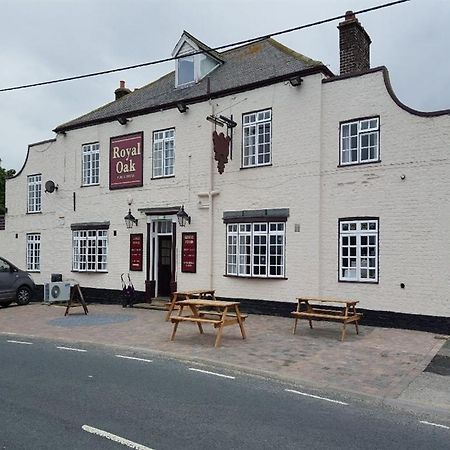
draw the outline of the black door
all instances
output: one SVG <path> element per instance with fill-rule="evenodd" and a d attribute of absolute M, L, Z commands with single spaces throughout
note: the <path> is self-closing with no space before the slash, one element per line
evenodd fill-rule
<path fill-rule="evenodd" d="M 172 246 L 172 240 L 171 236 L 158 236 L 158 296 L 166 297 L 170 296 L 171 264 Z"/>

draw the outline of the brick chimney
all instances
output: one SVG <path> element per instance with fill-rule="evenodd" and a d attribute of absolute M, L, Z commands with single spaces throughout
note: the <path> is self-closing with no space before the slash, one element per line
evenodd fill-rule
<path fill-rule="evenodd" d="M 120 87 L 118 88 L 114 91 L 115 95 L 115 100 L 117 100 L 130 93 L 131 91 L 131 90 L 125 87 L 125 81 L 120 81 Z"/>
<path fill-rule="evenodd" d="M 340 59 L 340 75 L 355 73 L 370 69 L 370 49 L 371 39 L 357 19 L 352 11 L 346 11 L 345 20 L 338 25 L 339 33 Z"/>

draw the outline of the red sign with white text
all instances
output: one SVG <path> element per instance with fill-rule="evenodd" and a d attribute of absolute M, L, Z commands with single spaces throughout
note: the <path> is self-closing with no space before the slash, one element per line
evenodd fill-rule
<path fill-rule="evenodd" d="M 143 132 L 116 137 L 110 139 L 110 189 L 116 189 L 134 187 L 139 187 L 143 185 Z"/>
<path fill-rule="evenodd" d="M 143 234 L 130 234 L 130 271 L 143 271 Z"/>
<path fill-rule="evenodd" d="M 196 273 L 197 241 L 197 233 L 193 232 L 187 233 L 182 233 L 182 272 Z"/>

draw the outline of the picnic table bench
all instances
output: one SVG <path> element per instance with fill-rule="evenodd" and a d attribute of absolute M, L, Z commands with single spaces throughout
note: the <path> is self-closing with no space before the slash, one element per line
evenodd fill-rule
<path fill-rule="evenodd" d="M 173 342 L 179 323 L 184 322 L 189 322 L 196 323 L 201 334 L 203 334 L 202 324 L 211 324 L 218 329 L 215 342 L 215 347 L 220 346 L 223 328 L 229 325 L 238 324 L 243 338 L 246 339 L 244 325 L 245 315 L 241 315 L 239 308 L 239 302 L 232 302 L 215 300 L 197 299 L 180 300 L 176 303 L 180 307 L 178 315 L 170 317 L 170 319 L 174 326 L 171 338 Z M 188 316 L 183 316 L 183 310 L 187 305 L 190 309 L 192 314 Z M 203 310 L 200 308 L 215 308 L 211 310 Z M 235 311 L 229 312 L 229 308 Z"/>
<path fill-rule="evenodd" d="M 196 299 L 210 299 L 215 300 L 215 290 L 209 289 L 196 289 L 198 290 L 177 291 L 172 293 L 171 299 L 168 305 L 168 310 L 165 321 L 169 321 L 173 310 L 174 310 L 177 305 L 179 301 L 183 300 Z"/>
<path fill-rule="evenodd" d="M 296 310 L 291 312 L 295 319 L 293 330 L 293 334 L 295 334 L 298 320 L 301 319 L 305 319 L 309 321 L 310 328 L 313 329 L 312 320 L 321 321 L 334 321 L 342 323 L 341 341 L 343 341 L 346 333 L 346 325 L 349 323 L 355 323 L 356 333 L 359 334 L 358 323 L 362 316 L 362 314 L 356 312 L 355 308 L 358 301 L 346 299 L 344 300 L 340 299 L 316 297 L 299 297 L 297 300 L 297 306 Z M 320 305 L 333 305 L 338 307 L 334 309 L 318 308 L 314 308 L 315 305 L 309 302 L 317 303 Z"/>

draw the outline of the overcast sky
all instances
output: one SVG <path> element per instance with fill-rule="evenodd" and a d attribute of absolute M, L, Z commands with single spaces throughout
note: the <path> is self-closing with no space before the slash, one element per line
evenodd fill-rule
<path fill-rule="evenodd" d="M 339 15 L 350 9 L 354 11 L 389 2 L 386 0 L 115 0 L 0 0 L 0 88 L 4 88 L 114 68 L 169 57 L 183 30 L 188 31 L 209 46 L 213 47 L 254 37 Z M 450 60 L 448 52 L 450 37 L 450 0 L 413 0 L 406 3 L 358 16 L 371 39 L 371 67 L 387 65 L 394 90 L 401 101 L 416 109 L 433 110 L 450 108 Z M 113 100 L 114 92 L 122 79 L 133 90 L 174 69 L 174 62 L 76 81 L 16 91 L 0 93 L 0 157 L 3 167 L 19 170 L 25 161 L 28 144 L 54 137 L 53 129 L 58 125 L 79 116 Z M 339 72 L 338 33 L 336 21 L 309 29 L 278 36 L 277 40 L 297 51 L 324 63 L 335 73 Z"/>

